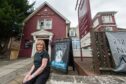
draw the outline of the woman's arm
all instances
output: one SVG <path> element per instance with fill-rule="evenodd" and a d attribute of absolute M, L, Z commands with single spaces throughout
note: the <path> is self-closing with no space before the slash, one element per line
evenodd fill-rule
<path fill-rule="evenodd" d="M 33 63 L 31 70 L 27 73 L 30 75 L 33 71 L 35 67 Z"/>
<path fill-rule="evenodd" d="M 26 75 L 23 81 L 24 84 L 26 81 L 28 81 L 29 76 L 30 76 L 34 69 L 35 68 L 33 64 L 30 70 Z"/>
<path fill-rule="evenodd" d="M 47 58 L 43 58 L 42 61 L 41 66 L 32 74 L 32 78 L 33 78 L 40 74 L 41 72 L 42 74 L 42 72 L 45 68 L 47 65 L 48 59 Z"/>

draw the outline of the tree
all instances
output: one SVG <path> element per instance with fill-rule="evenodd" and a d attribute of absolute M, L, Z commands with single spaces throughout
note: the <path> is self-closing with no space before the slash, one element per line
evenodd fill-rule
<path fill-rule="evenodd" d="M 33 7 L 34 3 L 30 4 L 29 5 L 28 0 L 0 0 L 0 54 L 4 54 L 7 50 L 8 45 L 10 38 L 14 37 L 19 38 L 21 36 L 22 28 L 22 23 L 25 18 L 31 13 L 32 13 L 33 9 Z"/>

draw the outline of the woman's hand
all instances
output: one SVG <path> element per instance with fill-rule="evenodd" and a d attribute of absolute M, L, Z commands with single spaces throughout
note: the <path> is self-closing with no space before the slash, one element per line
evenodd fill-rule
<path fill-rule="evenodd" d="M 27 74 L 24 79 L 23 82 L 23 83 L 27 82 L 30 75 L 31 74 Z"/>
<path fill-rule="evenodd" d="M 27 79 L 28 82 L 29 80 L 33 79 L 33 76 L 31 74 Z"/>
<path fill-rule="evenodd" d="M 31 69 L 26 75 L 24 78 L 23 83 L 27 82 L 29 80 L 27 79 L 31 79 L 29 78 L 30 76 L 34 69 L 35 68 L 33 64 L 31 68 Z"/>

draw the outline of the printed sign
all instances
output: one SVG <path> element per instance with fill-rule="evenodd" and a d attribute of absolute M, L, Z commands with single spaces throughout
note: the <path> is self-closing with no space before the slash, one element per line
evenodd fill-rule
<path fill-rule="evenodd" d="M 114 70 L 114 71 L 119 72 L 126 72 L 126 32 L 106 32 L 106 36 L 107 36 L 110 47 L 114 61 L 116 66 Z"/>
<path fill-rule="evenodd" d="M 54 54 L 51 60 L 51 67 L 59 70 L 65 72 L 67 72 L 69 60 L 69 56 L 70 46 L 70 42 L 68 41 L 60 41 L 55 43 L 55 49 L 54 47 L 55 51 Z"/>
<path fill-rule="evenodd" d="M 91 16 L 90 4 L 89 0 L 80 0 L 80 2 L 78 8 L 78 13 L 79 27 L 80 36 L 81 40 L 87 33 L 89 33 L 92 23 Z"/>

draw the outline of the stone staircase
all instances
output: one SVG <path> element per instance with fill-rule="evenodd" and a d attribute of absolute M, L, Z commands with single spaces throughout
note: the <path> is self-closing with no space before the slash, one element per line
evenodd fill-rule
<path fill-rule="evenodd" d="M 65 75 L 61 74 L 51 73 L 51 75 L 47 83 L 48 84 L 126 84 L 126 77 L 124 76 L 110 75 L 94 76 L 86 76 L 70 75 Z M 28 71 L 31 66 L 32 62 L 32 59 L 25 59 L 20 61 L 4 66 L 0 68 L 0 84 L 22 84 L 22 81 L 24 77 L 24 73 Z"/>
<path fill-rule="evenodd" d="M 58 75 L 52 74 L 52 75 L 47 84 L 126 84 L 126 77 L 118 76 L 106 76 L 108 75 L 104 76 L 106 75 L 102 76 L 79 76 L 65 75 Z"/>
<path fill-rule="evenodd" d="M 102 76 L 77 76 L 67 75 L 63 75 L 51 74 L 51 76 L 47 83 L 48 84 L 126 84 L 126 77 L 120 76 L 104 76 L 106 75 Z M 24 76 L 20 76 L 22 77 L 19 77 L 12 81 L 7 84 L 23 84 L 21 82 Z"/>

